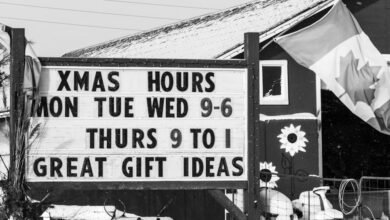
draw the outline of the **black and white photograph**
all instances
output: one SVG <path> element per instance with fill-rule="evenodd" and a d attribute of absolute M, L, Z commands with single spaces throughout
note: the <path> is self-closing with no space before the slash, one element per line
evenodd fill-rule
<path fill-rule="evenodd" d="M 390 212 L 390 0 L 113 0 L 0 0 L 0 220 L 308 220 L 389 220 Z"/>

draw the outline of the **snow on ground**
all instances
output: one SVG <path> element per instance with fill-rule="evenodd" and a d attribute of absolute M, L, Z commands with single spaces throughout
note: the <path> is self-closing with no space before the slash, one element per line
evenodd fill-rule
<path fill-rule="evenodd" d="M 46 218 L 50 217 L 52 219 L 66 219 L 89 220 L 111 220 L 114 210 L 116 211 L 115 216 L 119 217 L 123 215 L 127 217 L 139 217 L 136 215 L 128 213 L 124 213 L 121 211 L 115 209 L 115 206 L 106 206 L 106 211 L 104 209 L 104 206 L 87 206 L 65 205 L 53 205 L 47 209 L 40 217 Z M 110 213 L 109 216 L 106 212 Z"/>

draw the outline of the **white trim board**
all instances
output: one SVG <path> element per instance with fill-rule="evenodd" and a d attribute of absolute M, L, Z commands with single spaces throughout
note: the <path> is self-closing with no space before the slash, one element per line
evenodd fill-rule
<path fill-rule="evenodd" d="M 262 121 L 279 120 L 317 120 L 317 118 L 314 114 L 310 113 L 295 113 L 297 114 L 281 115 L 275 115 L 271 116 L 263 114 L 259 114 L 259 120 Z"/>

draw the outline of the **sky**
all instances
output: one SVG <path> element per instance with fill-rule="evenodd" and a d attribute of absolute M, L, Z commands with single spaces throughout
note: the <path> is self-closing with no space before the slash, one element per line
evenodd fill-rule
<path fill-rule="evenodd" d="M 41 57 L 57 57 L 73 50 L 144 31 L 169 24 L 175 23 L 181 20 L 216 12 L 223 9 L 246 3 L 251 0 L 147 0 L 0 0 L 0 23 L 7 25 L 14 28 L 24 28 L 26 33 L 26 38 L 33 42 L 33 47 L 37 55 Z"/>

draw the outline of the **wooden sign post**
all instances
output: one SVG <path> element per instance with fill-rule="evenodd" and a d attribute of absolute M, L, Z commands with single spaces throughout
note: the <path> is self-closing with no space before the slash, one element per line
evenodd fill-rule
<path fill-rule="evenodd" d="M 11 36 L 10 55 L 10 130 L 10 166 L 8 174 L 8 181 L 6 195 L 8 207 L 14 219 L 23 219 L 24 209 L 20 206 L 25 203 L 24 188 L 24 170 L 25 144 L 23 140 L 22 130 L 19 125 L 22 124 L 21 118 L 24 98 L 22 89 L 23 83 L 24 61 L 25 42 L 24 29 L 15 29 L 7 28 L 6 31 Z"/>
<path fill-rule="evenodd" d="M 248 220 L 256 219 L 260 219 L 259 202 L 259 192 L 260 170 L 259 166 L 260 156 L 260 148 L 259 143 L 260 133 L 258 130 L 260 122 L 259 121 L 258 113 L 260 113 L 259 92 L 259 33 L 245 33 L 244 38 L 244 55 L 249 69 L 248 80 L 248 91 L 252 91 L 248 95 L 252 102 L 248 102 L 248 106 L 249 112 L 248 117 L 251 118 L 250 123 L 248 123 L 249 138 L 248 151 L 251 156 L 248 157 L 248 166 L 249 170 L 248 179 L 248 187 L 245 191 L 245 206 L 247 207 L 248 215 Z"/>

